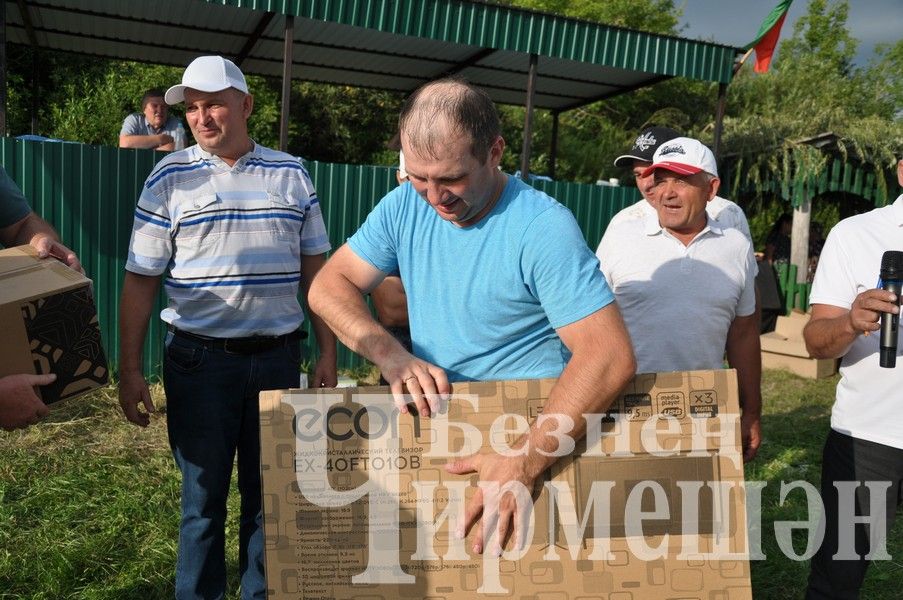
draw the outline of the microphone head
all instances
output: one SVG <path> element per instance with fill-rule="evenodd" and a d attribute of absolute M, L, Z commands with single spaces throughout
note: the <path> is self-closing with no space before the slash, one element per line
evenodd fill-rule
<path fill-rule="evenodd" d="M 903 251 L 887 251 L 883 254 L 881 263 L 880 276 L 883 281 L 896 280 L 903 280 Z"/>

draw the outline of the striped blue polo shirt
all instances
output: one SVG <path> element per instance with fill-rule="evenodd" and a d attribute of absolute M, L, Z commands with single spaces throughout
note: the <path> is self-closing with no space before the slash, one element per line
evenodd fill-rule
<path fill-rule="evenodd" d="M 137 204 L 126 269 L 136 274 L 154 276 L 167 273 L 164 282 L 169 304 L 161 313 L 161 319 L 183 331 L 221 338 L 287 334 L 301 326 L 304 316 L 298 297 L 301 269 L 301 255 L 319 255 L 330 249 L 318 199 L 308 173 L 296 157 L 254 144 L 254 149 L 231 166 L 196 145 L 171 154 L 158 163 L 147 179 Z"/>

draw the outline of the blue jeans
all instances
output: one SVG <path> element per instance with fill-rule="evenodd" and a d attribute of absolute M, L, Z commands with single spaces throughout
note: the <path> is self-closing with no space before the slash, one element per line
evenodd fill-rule
<path fill-rule="evenodd" d="M 238 486 L 240 494 L 239 561 L 242 600 L 266 598 L 266 586 L 263 567 L 263 538 L 261 508 L 258 395 L 261 390 L 298 387 L 299 380 L 300 346 L 298 341 L 287 341 L 278 347 L 251 355 L 232 354 L 219 349 L 209 349 L 197 341 L 168 333 L 164 363 L 164 384 L 167 400 L 167 425 L 171 450 L 182 475 L 181 518 L 176 575 L 176 599 L 211 600 L 224 598 L 226 585 L 225 536 L 226 504 L 236 450 L 238 457 Z"/>

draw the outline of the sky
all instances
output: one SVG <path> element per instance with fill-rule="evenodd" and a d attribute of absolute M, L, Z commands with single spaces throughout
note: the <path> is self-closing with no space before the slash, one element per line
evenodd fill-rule
<path fill-rule="evenodd" d="M 686 26 L 678 33 L 681 37 L 711 41 L 742 47 L 754 39 L 759 27 L 771 10 L 778 4 L 778 0 L 675 0 L 675 5 L 684 10 L 679 26 Z M 852 36 L 860 42 L 853 62 L 859 66 L 865 66 L 874 54 L 875 44 L 884 42 L 895 43 L 903 34 L 903 0 L 849 0 L 849 11 L 847 25 Z M 791 6 L 781 32 L 781 40 L 792 35 L 795 20 L 807 12 L 808 0 L 794 0 Z"/>

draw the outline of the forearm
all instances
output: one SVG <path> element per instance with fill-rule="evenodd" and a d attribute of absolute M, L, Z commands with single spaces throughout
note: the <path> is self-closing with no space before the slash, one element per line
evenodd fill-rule
<path fill-rule="evenodd" d="M 826 359 L 837 358 L 844 355 L 861 332 L 853 328 L 848 312 L 832 318 L 811 319 L 804 329 L 804 337 L 809 354 L 815 358 Z"/>
<path fill-rule="evenodd" d="M 734 343 L 729 343 L 727 347 L 727 357 L 729 365 L 737 371 L 738 384 L 741 408 L 744 415 L 761 416 L 761 350 L 760 339 L 757 333 L 747 334 L 746 339 L 738 340 Z"/>
<path fill-rule="evenodd" d="M 335 274 L 326 280 L 318 278 L 312 283 L 309 299 L 311 310 L 320 316 L 322 320 L 349 349 L 363 356 L 377 365 L 382 365 L 391 354 L 405 350 L 372 316 L 359 289 L 341 274 Z"/>
<path fill-rule="evenodd" d="M 308 314 L 317 343 L 321 359 L 331 360 L 334 364 L 336 358 L 336 336 L 323 319 L 316 313 L 310 309 L 310 295 L 311 283 L 326 261 L 325 254 L 319 255 L 306 255 L 301 258 L 302 277 L 301 282 L 303 295 Z"/>
<path fill-rule="evenodd" d="M 409 323 L 406 300 L 406 294 L 399 277 L 389 276 L 384 279 L 382 283 L 372 290 L 370 294 L 379 322 L 385 327 L 407 327 Z"/>
<path fill-rule="evenodd" d="M 28 244 L 35 245 L 40 238 L 47 238 L 55 242 L 60 242 L 59 236 L 52 226 L 34 212 L 31 212 L 28 216 L 17 224 L 15 230 L 10 232 L 10 245 L 21 245 Z"/>
<path fill-rule="evenodd" d="M 120 316 L 119 323 L 120 345 L 119 365 L 120 373 L 141 374 L 142 351 L 154 302 L 159 284 L 159 277 L 152 277 L 126 272 L 120 304 Z"/>
<path fill-rule="evenodd" d="M 119 146 L 123 148 L 154 149 L 168 142 L 169 135 L 163 134 L 157 134 L 155 135 L 120 135 L 119 142 Z"/>
<path fill-rule="evenodd" d="M 613 330 L 600 335 L 599 340 L 612 340 L 606 343 L 591 339 L 589 345 L 576 349 L 552 390 L 543 408 L 543 415 L 560 415 L 573 422 L 573 428 L 566 434 L 575 441 L 582 439 L 586 432 L 586 421 L 584 415 L 604 412 L 618 396 L 635 373 L 636 365 L 631 344 L 618 314 Z M 539 425 L 535 423 L 526 438 L 530 449 L 528 462 L 532 465 L 531 474 L 537 476 L 557 460 L 561 454 L 556 436 L 549 434 L 561 426 L 556 418 L 547 418 Z"/>

